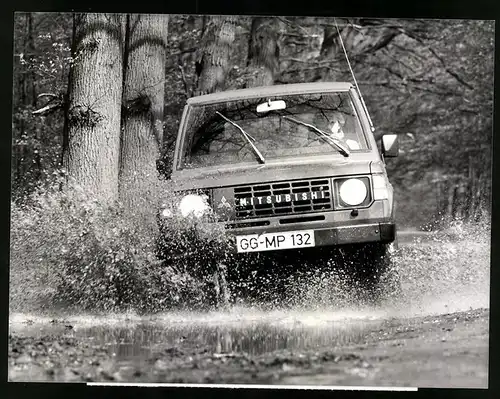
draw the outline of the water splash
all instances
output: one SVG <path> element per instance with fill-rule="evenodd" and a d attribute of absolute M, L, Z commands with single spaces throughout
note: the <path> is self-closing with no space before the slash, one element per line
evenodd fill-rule
<path fill-rule="evenodd" d="M 420 315 L 449 313 L 479 308 L 489 308 L 490 272 L 490 227 L 488 223 L 481 223 L 470 225 L 455 223 L 448 228 L 425 235 L 421 235 L 401 247 L 394 257 L 394 270 L 399 276 L 401 287 L 389 294 L 387 299 L 381 306 L 386 316 L 409 317 Z M 311 273 L 308 281 L 301 281 L 296 287 L 296 297 L 302 305 L 315 306 L 328 306 L 332 309 L 361 309 L 351 287 L 345 283 L 344 276 L 329 271 L 318 276 Z M 331 287 L 335 287 L 335 293 Z"/>
<path fill-rule="evenodd" d="M 292 270 L 276 272 L 270 265 L 252 276 L 248 276 L 240 285 L 245 286 L 250 293 L 251 300 L 244 302 L 268 310 L 285 308 L 291 311 L 298 308 L 302 312 L 324 312 L 332 314 L 344 314 L 355 311 L 361 315 L 376 314 L 382 316 L 408 317 L 430 314 L 440 314 L 479 308 L 489 308 L 490 266 L 490 224 L 484 221 L 476 224 L 451 223 L 447 228 L 424 234 L 416 234 L 413 239 L 402 244 L 394 256 L 393 269 L 399 277 L 400 289 L 391 291 L 392 287 L 385 287 L 388 294 L 386 300 L 376 307 L 365 306 L 359 293 L 349 280 L 349 270 L 332 268 L 329 264 L 303 264 L 295 265 Z"/>

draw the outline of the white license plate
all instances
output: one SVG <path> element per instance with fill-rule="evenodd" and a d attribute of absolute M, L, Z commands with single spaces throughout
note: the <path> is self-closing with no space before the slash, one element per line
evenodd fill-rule
<path fill-rule="evenodd" d="M 256 234 L 240 236 L 236 236 L 237 250 L 238 253 L 277 250 L 310 247 L 314 247 L 315 243 L 314 230 L 302 230 L 300 231 L 296 231 L 273 233 L 265 233 L 260 235 Z"/>

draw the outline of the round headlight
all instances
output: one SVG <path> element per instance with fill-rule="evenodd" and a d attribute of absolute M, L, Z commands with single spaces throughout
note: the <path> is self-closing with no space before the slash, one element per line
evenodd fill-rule
<path fill-rule="evenodd" d="M 339 191 L 340 197 L 344 203 L 348 205 L 353 206 L 361 204 L 365 199 L 367 195 L 367 189 L 365 185 L 361 180 L 357 179 L 349 179 L 341 184 Z"/>
<path fill-rule="evenodd" d="M 205 198 L 199 195 L 194 194 L 190 194 L 181 199 L 179 205 L 179 209 L 182 216 L 185 217 L 191 214 L 197 217 L 201 217 L 204 213 L 208 211 L 209 206 Z"/>

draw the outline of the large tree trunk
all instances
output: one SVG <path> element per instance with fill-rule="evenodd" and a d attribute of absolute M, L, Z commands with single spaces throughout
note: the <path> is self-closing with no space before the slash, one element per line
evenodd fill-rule
<path fill-rule="evenodd" d="M 120 199 L 128 210 L 136 210 L 140 207 L 150 209 L 150 204 L 142 204 L 142 201 L 148 201 L 154 185 L 158 178 L 158 173 L 156 169 L 156 162 L 159 157 L 163 134 L 163 119 L 165 84 L 166 49 L 168 25 L 168 16 L 162 15 L 132 15 L 128 17 L 125 56 L 127 61 L 125 74 L 122 141 L 120 161 L 120 178 L 119 183 Z"/>
<path fill-rule="evenodd" d="M 279 56 L 278 35 L 279 26 L 277 18 L 255 17 L 252 21 L 251 31 L 249 45 L 248 62 L 247 64 L 249 76 L 246 86 L 251 87 L 273 85 L 279 71 Z"/>
<path fill-rule="evenodd" d="M 70 75 L 67 114 L 67 144 L 63 158 L 63 162 L 69 176 L 88 193 L 93 193 L 100 201 L 112 201 L 118 198 L 118 175 L 120 132 L 120 117 L 122 94 L 123 63 L 122 44 L 122 31 L 123 17 L 119 15 L 87 13 L 75 15 L 74 44 L 76 59 Z"/>
<path fill-rule="evenodd" d="M 198 76 L 197 88 L 193 94 L 200 95 L 225 90 L 225 81 L 228 70 L 231 47 L 234 43 L 235 37 L 235 17 L 227 16 L 211 16 L 213 17 L 203 19 L 204 23 L 200 50 L 196 62 L 196 72 Z"/>

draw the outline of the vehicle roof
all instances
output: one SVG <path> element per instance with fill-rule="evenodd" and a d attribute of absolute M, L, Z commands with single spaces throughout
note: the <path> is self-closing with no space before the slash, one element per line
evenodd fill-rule
<path fill-rule="evenodd" d="M 187 104 L 200 104 L 213 103 L 263 97 L 284 95 L 301 94 L 306 94 L 322 92 L 341 92 L 350 90 L 353 86 L 350 82 L 315 82 L 313 83 L 301 83 L 266 86 L 219 92 L 200 96 L 192 97 L 187 100 Z"/>

